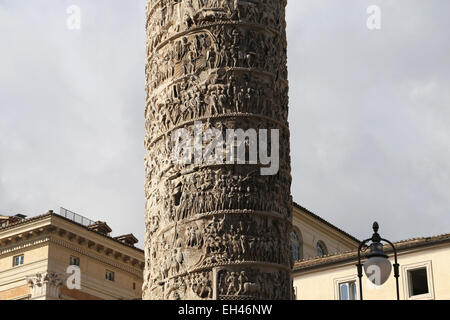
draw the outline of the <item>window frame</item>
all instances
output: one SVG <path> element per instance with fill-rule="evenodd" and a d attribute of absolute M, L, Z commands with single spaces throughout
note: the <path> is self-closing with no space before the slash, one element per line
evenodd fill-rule
<path fill-rule="evenodd" d="M 22 266 L 23 264 L 24 266 L 24 254 L 21 254 L 13 256 L 13 259 L 12 264 L 13 268 Z M 19 258 L 19 263 L 17 264 L 15 264 L 16 258 Z"/>
<path fill-rule="evenodd" d="M 79 257 L 71 255 L 69 259 L 69 266 L 76 266 L 80 267 L 81 259 Z M 72 258 L 74 261 L 78 261 L 78 264 L 76 264 L 72 263 Z"/>
<path fill-rule="evenodd" d="M 335 299 L 335 300 L 342 301 L 355 301 L 360 300 L 360 296 L 358 279 L 357 275 L 353 275 L 351 276 L 336 278 L 334 279 Z M 356 295 L 355 300 L 341 300 L 340 289 L 341 285 L 350 283 L 354 281 L 355 285 Z"/>
<path fill-rule="evenodd" d="M 319 240 L 316 243 L 316 253 L 317 257 L 324 257 L 328 255 L 328 248 L 324 242 L 325 241 Z M 321 256 L 319 253 L 319 246 L 320 246 L 323 253 Z"/>
<path fill-rule="evenodd" d="M 432 265 L 432 261 L 430 260 L 428 261 L 420 262 L 401 266 L 402 272 L 403 292 L 405 300 L 435 300 L 434 289 L 434 282 Z M 413 271 L 418 269 L 426 269 L 427 277 L 428 290 L 429 292 L 425 294 L 410 296 L 410 292 L 409 271 Z"/>
<path fill-rule="evenodd" d="M 294 263 L 297 262 L 301 261 L 304 259 L 303 246 L 303 240 L 301 231 L 296 228 L 295 228 L 289 233 L 290 238 L 290 242 L 292 250 L 292 257 L 294 261 Z M 294 243 L 293 235 L 295 235 L 296 241 L 297 247 L 296 245 L 297 253 L 297 257 L 295 257 L 294 245 L 293 241 Z"/>
<path fill-rule="evenodd" d="M 105 279 L 108 281 L 115 282 L 115 272 L 107 269 L 106 271 L 105 269 Z M 112 275 L 112 278 L 108 277 L 108 274 Z"/>

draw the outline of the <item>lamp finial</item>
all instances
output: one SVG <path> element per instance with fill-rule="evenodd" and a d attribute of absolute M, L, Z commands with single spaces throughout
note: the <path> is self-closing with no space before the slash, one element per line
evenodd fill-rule
<path fill-rule="evenodd" d="M 378 234 L 379 226 L 378 222 L 374 222 L 373 225 L 373 230 L 376 234 L 377 232 Z"/>

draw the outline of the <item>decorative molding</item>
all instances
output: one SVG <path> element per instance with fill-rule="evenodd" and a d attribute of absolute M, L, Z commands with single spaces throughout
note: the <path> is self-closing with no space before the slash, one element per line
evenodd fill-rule
<path fill-rule="evenodd" d="M 22 242 L 11 245 L 6 247 L 0 248 L 0 255 L 2 255 L 25 249 L 30 247 L 42 244 L 48 242 L 50 238 L 50 236 L 44 236 L 30 240 L 23 240 Z"/>
<path fill-rule="evenodd" d="M 121 263 L 116 262 L 112 260 L 102 256 L 98 254 L 95 254 L 91 251 L 86 250 L 82 247 L 77 246 L 62 240 L 51 237 L 50 242 L 71 250 L 79 253 L 106 264 L 127 272 L 138 277 L 142 277 L 142 271 L 139 269 L 130 267 Z"/>
<path fill-rule="evenodd" d="M 53 272 L 43 272 L 31 276 L 27 276 L 27 282 L 30 288 L 31 292 L 31 300 L 60 300 L 60 289 L 66 276 Z"/>

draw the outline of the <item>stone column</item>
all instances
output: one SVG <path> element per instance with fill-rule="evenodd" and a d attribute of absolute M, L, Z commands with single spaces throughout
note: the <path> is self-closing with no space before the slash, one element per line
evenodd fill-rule
<path fill-rule="evenodd" d="M 146 262 L 143 299 L 288 299 L 292 297 L 291 271 L 292 263 L 289 235 L 292 227 L 290 158 L 288 116 L 287 52 L 285 13 L 286 0 L 149 0 L 147 5 L 146 128 Z M 208 143 L 213 141 L 224 147 L 214 149 L 214 162 L 208 156 Z M 230 129 L 241 130 L 233 132 L 239 137 L 235 146 L 230 148 Z M 279 159 L 279 167 L 267 171 L 268 166 L 274 167 L 274 158 Z M 271 164 L 263 160 L 268 151 L 272 158 Z M 240 147 L 244 147 L 245 159 L 238 157 Z M 279 155 L 275 152 L 279 142 Z"/>

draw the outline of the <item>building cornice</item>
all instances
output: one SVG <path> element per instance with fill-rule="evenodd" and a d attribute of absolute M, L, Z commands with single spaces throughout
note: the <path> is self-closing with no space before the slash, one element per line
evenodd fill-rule
<path fill-rule="evenodd" d="M 144 265 L 143 251 L 133 247 L 126 245 L 121 242 L 88 229 L 63 217 L 53 214 L 48 214 L 39 217 L 39 219 L 33 219 L 10 226 L 0 229 L 0 254 L 5 254 L 21 250 L 27 247 L 43 243 L 52 239 L 54 243 L 61 244 L 83 254 L 92 256 L 120 269 L 125 270 L 133 274 L 142 272 Z"/>
<path fill-rule="evenodd" d="M 26 229 L 40 223 L 40 222 L 50 220 L 52 221 L 57 220 L 63 220 L 68 222 L 73 225 L 86 230 L 94 234 L 109 240 L 124 248 L 130 249 L 140 253 L 145 253 L 142 249 L 129 245 L 118 240 L 113 237 L 89 229 L 88 227 L 50 211 L 48 213 L 23 220 L 19 222 L 13 223 L 4 227 L 0 228 L 0 241 L 11 234 L 15 234 L 21 229 Z"/>
<path fill-rule="evenodd" d="M 44 244 L 49 241 L 50 237 L 49 235 L 43 235 L 36 238 L 13 243 L 9 245 L 4 246 L 0 246 L 0 255 L 4 255 L 15 252 L 16 251 L 21 251 L 25 249 L 30 247 L 39 245 Z"/>
<path fill-rule="evenodd" d="M 51 237 L 49 242 L 71 250 L 77 252 L 81 254 L 108 265 L 127 272 L 133 275 L 140 277 L 142 276 L 142 269 L 138 268 L 133 268 L 123 263 L 120 263 L 112 259 L 109 259 L 99 254 L 92 253 L 93 250 L 87 250 L 86 248 L 75 245 L 74 244 L 55 237 Z"/>

